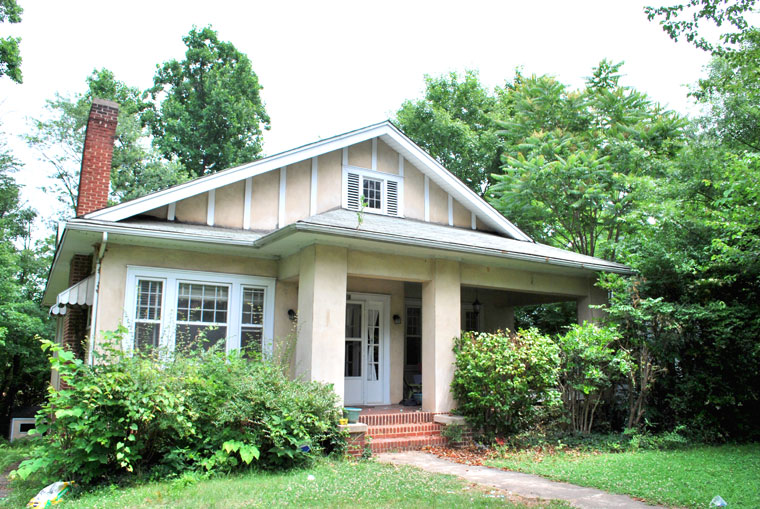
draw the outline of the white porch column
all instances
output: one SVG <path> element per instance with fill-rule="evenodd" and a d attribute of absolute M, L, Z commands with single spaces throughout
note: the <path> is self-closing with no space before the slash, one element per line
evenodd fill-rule
<path fill-rule="evenodd" d="M 585 321 L 592 322 L 598 322 L 606 314 L 601 310 L 589 306 L 607 304 L 608 300 L 607 295 L 607 291 L 594 285 L 597 279 L 589 279 L 589 287 L 587 295 L 578 299 L 577 306 L 577 315 L 578 323 L 582 325 Z"/>
<path fill-rule="evenodd" d="M 454 408 L 455 404 L 450 387 L 453 376 L 454 366 L 453 339 L 461 333 L 461 279 L 459 262 L 446 260 L 431 260 L 432 280 L 422 283 L 422 316 L 423 320 L 422 339 L 422 356 L 423 410 L 433 412 L 447 412 Z"/>
<path fill-rule="evenodd" d="M 314 380 L 332 384 L 342 403 L 344 396 L 345 317 L 347 273 L 347 252 L 345 248 L 315 245 L 305 248 L 300 254 L 300 263 L 298 297 L 298 334 L 295 356 L 295 375 L 307 380 Z"/>

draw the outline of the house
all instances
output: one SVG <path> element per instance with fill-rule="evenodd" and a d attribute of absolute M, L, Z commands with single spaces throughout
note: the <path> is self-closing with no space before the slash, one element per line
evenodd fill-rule
<path fill-rule="evenodd" d="M 295 376 L 331 383 L 346 405 L 398 404 L 410 382 L 422 380 L 423 410 L 444 413 L 455 406 L 451 393 L 453 338 L 463 330 L 513 328 L 514 306 L 563 301 L 577 301 L 578 320 L 591 320 L 600 312 L 591 306 L 605 302 L 606 294 L 594 286 L 599 271 L 630 272 L 622 265 L 536 243 L 388 122 L 379 123 L 293 149 L 107 208 L 112 149 L 118 104 L 96 99 L 93 103 L 85 140 L 77 215 L 62 226 L 44 300 L 58 320 L 57 339 L 89 360 L 103 332 L 124 324 L 130 329 L 125 348 L 176 347 L 197 341 L 222 342 L 227 350 L 254 346 L 267 355 L 297 327 L 293 367 Z"/>

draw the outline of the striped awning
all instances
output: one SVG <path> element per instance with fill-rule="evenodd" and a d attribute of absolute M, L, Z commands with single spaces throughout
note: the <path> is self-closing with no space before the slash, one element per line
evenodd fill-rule
<path fill-rule="evenodd" d="M 95 278 L 93 274 L 63 291 L 58 294 L 56 304 L 51 307 L 49 313 L 52 315 L 65 315 L 67 307 L 84 306 L 92 306 L 94 296 Z"/>

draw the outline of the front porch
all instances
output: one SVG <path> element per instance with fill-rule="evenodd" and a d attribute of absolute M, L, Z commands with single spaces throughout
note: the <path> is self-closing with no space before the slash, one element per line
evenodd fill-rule
<path fill-rule="evenodd" d="M 604 303 L 606 295 L 593 286 L 596 276 L 585 271 L 539 267 L 514 263 L 511 267 L 459 261 L 357 251 L 337 246 L 311 245 L 281 262 L 278 286 L 277 316 L 284 315 L 287 309 L 298 309 L 298 331 L 293 369 L 295 375 L 332 384 L 345 406 L 377 407 L 364 414 L 406 414 L 417 409 L 432 415 L 451 411 L 456 405 L 450 391 L 454 360 L 453 339 L 464 330 L 488 331 L 513 328 L 515 306 L 574 300 L 577 304 L 579 321 L 591 319 L 599 312 L 589 306 Z M 420 407 L 394 406 L 409 398 L 421 385 L 422 403 Z"/>

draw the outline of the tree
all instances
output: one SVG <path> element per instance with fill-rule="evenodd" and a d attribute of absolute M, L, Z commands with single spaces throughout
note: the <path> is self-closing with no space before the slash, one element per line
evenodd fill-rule
<path fill-rule="evenodd" d="M 35 216 L 34 211 L 24 206 L 19 197 L 19 187 L 12 175 L 21 165 L 5 147 L 4 134 L 0 133 L 0 436 L 7 436 L 11 415 L 15 408 L 42 403 L 50 372 L 36 336 L 48 336 L 52 333 L 49 320 L 39 304 L 41 295 L 41 280 L 45 277 L 50 260 L 49 249 L 42 243 L 36 247 L 30 247 L 30 225 Z"/>
<path fill-rule="evenodd" d="M 187 180 L 186 175 L 179 165 L 162 160 L 150 147 L 147 133 L 143 129 L 140 116 L 149 106 L 142 98 L 142 92 L 116 79 L 113 73 L 106 69 L 95 70 L 86 79 L 87 91 L 71 97 L 64 97 L 59 94 L 52 100 L 47 100 L 47 109 L 50 115 L 47 119 L 33 121 L 33 131 L 25 139 L 39 152 L 41 159 L 52 166 L 55 183 L 51 190 L 71 213 L 75 212 L 78 193 L 79 175 L 85 133 L 91 104 L 94 97 L 112 100 L 118 103 L 120 107 L 112 165 L 111 180 L 112 199 L 117 202 L 132 199 Z"/>
<path fill-rule="evenodd" d="M 637 201 L 647 197 L 654 182 L 683 142 L 684 120 L 649 101 L 645 94 L 620 85 L 620 65 L 602 61 L 587 80 L 585 90 L 570 92 L 553 78 L 545 76 L 518 79 L 513 87 L 505 92 L 512 109 L 511 117 L 496 122 L 502 129 L 497 133 L 504 137 L 503 171 L 492 176 L 495 182 L 487 197 L 495 208 L 538 240 L 584 254 L 616 259 L 618 242 L 644 224 Z"/>
<path fill-rule="evenodd" d="M 649 20 L 658 19 L 664 31 L 676 42 L 680 36 L 684 36 L 688 42 L 699 48 L 717 55 L 729 56 L 737 45 L 743 41 L 749 24 L 745 18 L 745 14 L 751 11 L 757 0 L 688 0 L 684 3 L 660 7 L 645 7 L 645 12 Z M 700 32 L 700 25 L 702 21 L 714 24 L 718 28 L 728 25 L 729 29 L 720 34 L 717 41 L 709 41 Z"/>
<path fill-rule="evenodd" d="M 0 38 L 0 76 L 7 75 L 9 78 L 17 83 L 22 83 L 22 73 L 20 68 L 22 60 L 20 54 L 19 48 L 20 38 L 9 37 L 4 38 Z M 17 23 L 21 22 L 21 15 L 24 11 L 18 4 L 16 0 L 0 0 L 0 22 Z"/>
<path fill-rule="evenodd" d="M 143 114 L 144 121 L 150 126 L 156 146 L 164 157 L 181 163 L 191 176 L 198 177 L 259 158 L 262 148 L 262 128 L 269 129 L 270 120 L 260 95 L 261 86 L 248 57 L 236 49 L 233 44 L 219 40 L 217 33 L 210 26 L 199 30 L 195 26 L 183 40 L 187 47 L 184 61 L 171 60 L 160 66 L 154 78 L 154 87 L 148 91 L 156 104 Z"/>
<path fill-rule="evenodd" d="M 406 134 L 440 163 L 481 196 L 492 182 L 491 175 L 497 172 L 500 165 L 501 142 L 496 134 L 494 121 L 499 103 L 497 97 L 481 85 L 477 72 L 468 70 L 462 77 L 455 73 L 438 77 L 425 76 L 426 90 L 424 98 L 416 101 L 405 101 L 397 112 L 395 122 Z"/>

